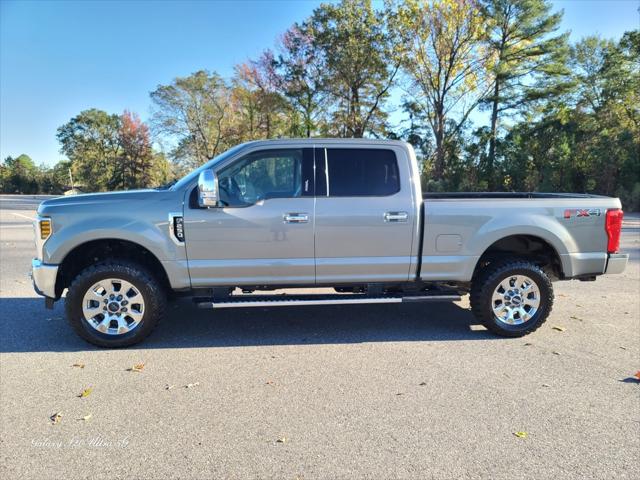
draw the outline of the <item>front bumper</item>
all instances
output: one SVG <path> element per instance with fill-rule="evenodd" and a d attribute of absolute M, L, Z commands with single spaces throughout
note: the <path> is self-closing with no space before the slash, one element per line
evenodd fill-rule
<path fill-rule="evenodd" d="M 56 295 L 55 289 L 58 270 L 58 265 L 48 265 L 37 259 L 32 259 L 31 276 L 33 280 L 34 288 L 39 295 L 55 299 Z"/>
<path fill-rule="evenodd" d="M 622 273 L 625 269 L 627 265 L 629 257 L 629 254 L 610 254 L 606 265 L 605 274 L 618 274 Z"/>

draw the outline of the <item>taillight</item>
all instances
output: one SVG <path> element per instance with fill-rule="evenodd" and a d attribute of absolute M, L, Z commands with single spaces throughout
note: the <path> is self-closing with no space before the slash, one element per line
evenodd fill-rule
<path fill-rule="evenodd" d="M 605 228 L 608 238 L 607 253 L 616 253 L 619 251 L 621 231 L 623 218 L 623 211 L 620 209 L 610 209 L 612 210 L 607 210 L 606 215 Z"/>

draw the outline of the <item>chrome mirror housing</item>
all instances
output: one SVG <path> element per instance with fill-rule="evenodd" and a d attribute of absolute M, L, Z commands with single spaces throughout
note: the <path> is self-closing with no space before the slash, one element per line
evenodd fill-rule
<path fill-rule="evenodd" d="M 198 200 L 199 206 L 203 208 L 216 207 L 218 206 L 218 179 L 212 169 L 208 169 L 201 172 L 198 179 Z"/>

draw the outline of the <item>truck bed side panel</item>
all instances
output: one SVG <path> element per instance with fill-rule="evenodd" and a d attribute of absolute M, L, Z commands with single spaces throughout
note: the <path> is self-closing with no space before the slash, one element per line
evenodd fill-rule
<path fill-rule="evenodd" d="M 607 236 L 604 227 L 606 209 L 620 208 L 620 201 L 614 198 L 578 196 L 563 198 L 460 198 L 452 199 L 428 198 L 424 200 L 425 221 L 423 231 L 423 246 L 420 278 L 427 281 L 445 280 L 470 281 L 476 265 L 481 256 L 494 242 L 513 235 L 528 235 L 538 237 L 553 247 L 560 258 L 565 278 L 603 273 L 606 265 Z"/>

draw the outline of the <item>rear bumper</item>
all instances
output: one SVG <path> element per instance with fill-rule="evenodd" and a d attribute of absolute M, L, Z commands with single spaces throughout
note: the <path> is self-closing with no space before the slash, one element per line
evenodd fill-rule
<path fill-rule="evenodd" d="M 48 265 L 37 259 L 32 259 L 31 276 L 32 277 L 35 291 L 40 295 L 55 299 L 56 295 L 55 289 L 58 269 L 58 265 Z"/>
<path fill-rule="evenodd" d="M 627 265 L 629 257 L 629 254 L 610 254 L 606 265 L 605 274 L 618 274 L 622 273 L 625 269 Z"/>

